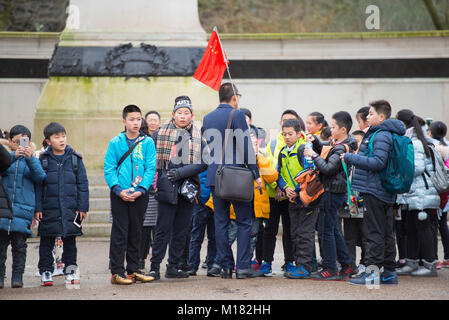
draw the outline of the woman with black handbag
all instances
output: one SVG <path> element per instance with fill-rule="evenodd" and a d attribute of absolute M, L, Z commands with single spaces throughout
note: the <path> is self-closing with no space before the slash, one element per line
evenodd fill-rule
<path fill-rule="evenodd" d="M 175 103 L 171 119 L 166 123 L 152 136 L 156 144 L 157 160 L 156 166 L 158 177 L 157 181 L 156 198 L 159 202 L 157 222 L 152 249 L 151 267 L 149 275 L 156 279 L 160 279 L 160 264 L 164 258 L 168 243 L 170 243 L 168 263 L 165 278 L 186 278 L 190 275 L 178 268 L 184 248 L 193 210 L 193 203 L 199 191 L 200 184 L 198 174 L 208 168 L 202 157 L 203 149 L 208 145 L 202 140 L 201 129 L 193 123 L 193 109 L 190 98 L 186 96 L 180 96 L 175 99 Z"/>

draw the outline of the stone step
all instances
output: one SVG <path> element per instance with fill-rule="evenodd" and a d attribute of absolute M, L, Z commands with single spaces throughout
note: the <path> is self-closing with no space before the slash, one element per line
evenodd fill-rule
<path fill-rule="evenodd" d="M 106 198 L 90 198 L 89 201 L 89 211 L 109 211 L 110 209 L 110 198 L 108 197 Z"/>
<path fill-rule="evenodd" d="M 83 223 L 82 229 L 83 233 L 83 237 L 110 237 L 111 229 L 111 223 Z"/>
<path fill-rule="evenodd" d="M 103 174 L 88 174 L 89 187 L 90 186 L 107 186 L 107 184 L 106 182 Z"/>
<path fill-rule="evenodd" d="M 100 223 L 108 223 L 109 221 L 110 212 L 108 211 L 91 211 L 89 212 L 88 212 L 86 220 L 83 224 Z"/>
<path fill-rule="evenodd" d="M 108 186 L 106 185 L 102 186 L 96 185 L 92 186 L 89 186 L 89 197 L 90 199 L 97 198 L 109 198 L 110 196 L 110 190 Z"/>

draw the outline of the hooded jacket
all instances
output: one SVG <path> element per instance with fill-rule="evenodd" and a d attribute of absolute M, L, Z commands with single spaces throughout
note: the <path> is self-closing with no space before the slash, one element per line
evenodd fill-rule
<path fill-rule="evenodd" d="M 12 152 L 11 155 L 13 162 L 5 174 L 2 182 L 6 189 L 13 208 L 13 219 L 0 218 L 0 230 L 11 232 L 19 232 L 32 236 L 31 225 L 34 216 L 35 208 L 35 183 L 41 183 L 45 179 L 46 175 L 38 159 L 33 156 L 26 158 L 25 156 L 15 157 L 15 152 Z"/>
<path fill-rule="evenodd" d="M 386 203 L 394 204 L 397 196 L 388 192 L 382 185 L 379 173 L 386 167 L 393 147 L 392 132 L 401 136 L 405 134 L 405 127 L 401 121 L 394 119 L 388 119 L 379 125 L 370 127 L 362 141 L 358 154 L 346 153 L 344 159 L 347 164 L 355 166 L 354 177 L 353 175 L 352 186 L 354 190 L 371 195 Z M 368 151 L 368 146 L 371 136 L 379 129 L 383 129 L 374 136 L 373 144 L 373 156 L 369 158 Z"/>
<path fill-rule="evenodd" d="M 341 143 L 335 144 L 329 152 L 325 160 L 320 156 L 314 159 L 315 166 L 319 171 L 319 177 L 324 186 L 325 191 L 335 193 L 347 193 L 347 179 L 341 163 L 340 155 L 347 152 L 345 145 L 349 146 L 349 152 L 353 152 L 357 150 L 357 142 L 351 135 Z M 314 151 L 321 155 L 323 144 L 317 139 L 315 139 L 313 145 Z"/>
<path fill-rule="evenodd" d="M 60 236 L 65 237 L 82 235 L 82 230 L 73 224 L 76 215 L 76 211 L 85 212 L 89 211 L 89 194 L 88 181 L 85 167 L 83 163 L 81 155 L 75 152 L 70 146 L 66 146 L 62 159 L 58 159 L 53 153 L 51 147 L 42 153 L 40 157 L 41 165 L 45 156 L 48 160 L 48 166 L 46 170 L 46 178 L 42 183 L 36 184 L 36 206 L 35 211 L 43 213 L 41 222 L 39 224 L 38 235 L 48 237 L 55 237 Z M 77 157 L 78 170 L 76 176 L 73 167 L 72 154 Z"/>
<path fill-rule="evenodd" d="M 440 197 L 428 175 L 433 176 L 435 173 L 435 169 L 433 165 L 432 158 L 426 156 L 422 142 L 418 138 L 414 129 L 412 128 L 410 133 L 414 149 L 414 154 L 415 168 L 414 177 L 409 193 L 398 195 L 397 204 L 404 204 L 408 205 L 408 210 L 414 210 L 435 209 L 440 207 Z M 423 131 L 425 137 L 428 144 L 433 143 L 432 139 Z"/>

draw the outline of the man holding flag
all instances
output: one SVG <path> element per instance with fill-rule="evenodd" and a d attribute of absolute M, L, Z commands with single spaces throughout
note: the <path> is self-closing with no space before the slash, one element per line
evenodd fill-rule
<path fill-rule="evenodd" d="M 232 163 L 223 164 L 234 166 L 246 167 L 251 170 L 259 188 L 262 184 L 252 146 L 247 123 L 243 112 L 238 109 L 238 102 L 240 95 L 235 85 L 231 83 L 221 84 L 223 74 L 226 68 L 229 76 L 228 61 L 221 44 L 216 28 L 214 28 L 209 42 L 202 59 L 195 73 L 194 78 L 207 85 L 213 89 L 219 91 L 220 104 L 216 109 L 205 116 L 203 122 L 203 131 L 212 130 L 221 134 L 221 143 L 225 136 L 225 131 L 231 111 L 237 109 L 234 113 L 230 129 L 231 129 L 230 140 L 227 148 L 218 152 L 212 148 L 210 156 L 213 161 L 209 164 L 206 185 L 210 187 L 213 196 L 217 253 L 222 268 L 221 277 L 227 279 L 232 278 L 232 271 L 236 265 L 236 277 L 240 279 L 258 276 L 250 267 L 251 254 L 250 249 L 250 240 L 253 216 L 250 202 L 229 201 L 218 198 L 215 194 L 215 179 L 218 166 L 222 162 L 221 153 L 225 152 L 224 159 L 232 159 Z M 236 222 L 238 227 L 237 236 L 237 262 L 235 265 L 233 254 L 228 239 L 228 227 L 230 223 L 230 202 L 236 211 Z M 238 144 L 233 132 L 240 129 L 243 133 L 244 144 Z M 207 144 L 222 145 L 207 136 Z"/>

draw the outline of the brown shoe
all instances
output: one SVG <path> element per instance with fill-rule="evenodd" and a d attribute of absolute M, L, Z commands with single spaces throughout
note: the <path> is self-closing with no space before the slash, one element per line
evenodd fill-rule
<path fill-rule="evenodd" d="M 127 278 L 121 277 L 121 276 L 117 274 L 113 274 L 115 275 L 111 276 L 111 284 L 125 285 L 129 285 L 133 283 L 133 281 Z"/>
<path fill-rule="evenodd" d="M 135 272 L 136 273 L 130 274 L 132 275 L 127 275 L 128 279 L 132 279 L 133 282 L 139 281 L 143 283 L 151 282 L 151 281 L 155 280 L 155 278 L 151 276 L 150 276 Z"/>

